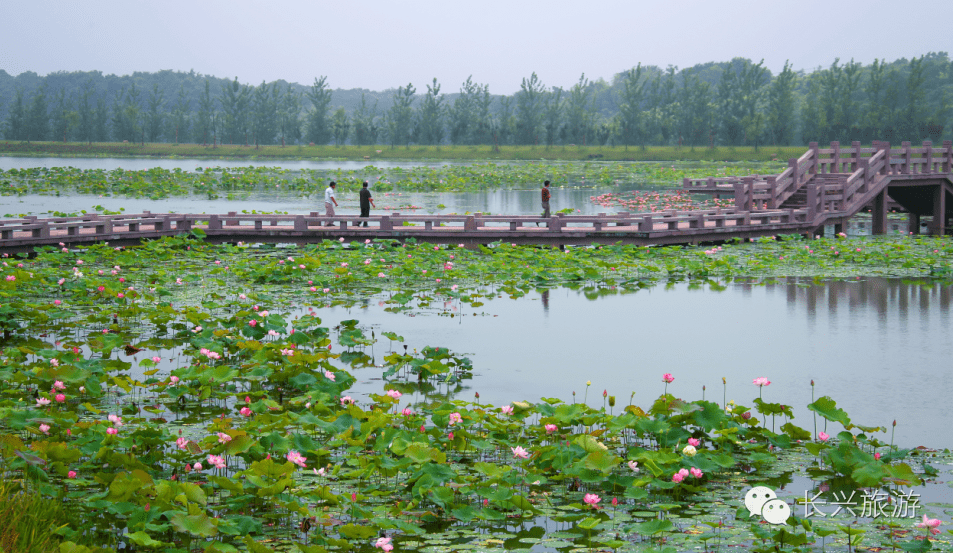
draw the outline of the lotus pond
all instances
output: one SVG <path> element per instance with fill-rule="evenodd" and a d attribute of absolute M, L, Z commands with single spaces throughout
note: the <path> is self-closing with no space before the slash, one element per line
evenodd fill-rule
<path fill-rule="evenodd" d="M 567 290 L 602 302 L 672 287 L 719 290 L 739 281 L 756 288 L 789 276 L 796 291 L 817 275 L 844 282 L 861 277 L 899 277 L 926 291 L 918 298 L 949 297 L 953 245 L 946 239 L 927 237 L 834 238 L 811 241 L 789 238 L 711 248 L 646 248 L 615 246 L 558 250 L 497 244 L 475 249 L 385 242 L 331 242 L 296 248 L 205 244 L 199 231 L 126 249 L 103 244 L 80 250 L 45 248 L 30 258 L 5 258 L 0 273 L 0 326 L 3 336 L 0 376 L 0 455 L 5 479 L 32 493 L 61 501 L 70 522 L 54 529 L 64 551 L 107 549 L 185 551 L 443 551 L 516 549 L 540 551 L 729 551 L 739 546 L 758 551 L 948 548 L 950 453 L 893 440 L 907 424 L 945 428 L 950 419 L 908 422 L 902 415 L 913 396 L 879 407 L 902 426 L 850 415 L 823 380 L 810 387 L 811 398 L 796 405 L 775 401 L 787 392 L 757 377 L 773 377 L 770 357 L 750 358 L 740 345 L 735 356 L 750 375 L 739 382 L 711 374 L 705 390 L 683 383 L 677 349 L 663 366 L 642 367 L 638 381 L 590 386 L 585 365 L 560 394 L 543 395 L 552 383 L 479 395 L 479 384 L 524 367 L 484 365 L 477 344 L 450 347 L 413 331 L 414 322 L 423 318 L 468 330 L 471 321 L 492 319 L 497 306 Z M 744 498 L 753 485 L 769 487 L 790 507 L 790 516 L 775 525 L 750 516 Z M 624 345 L 591 343 L 588 358 L 599 364 L 601 350 Z M 379 324 L 364 318 L 373 303 L 379 310 Z M 538 381 L 549 378 L 546 366 L 535 366 Z M 546 337 L 556 350 L 567 336 Z M 741 331 L 759 321 L 730 322 Z M 942 358 L 928 370 L 944 371 Z"/>

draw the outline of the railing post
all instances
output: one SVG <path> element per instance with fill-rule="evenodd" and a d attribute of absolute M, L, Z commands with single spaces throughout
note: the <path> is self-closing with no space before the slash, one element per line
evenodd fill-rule
<path fill-rule="evenodd" d="M 818 209 L 818 183 L 812 183 L 807 185 L 806 195 L 807 199 L 807 208 L 808 212 L 807 216 L 808 222 L 812 222 L 816 217 Z M 823 206 L 821 206 L 822 210 Z"/>
<path fill-rule="evenodd" d="M 792 190 L 798 186 L 799 180 L 798 167 L 798 163 L 796 158 L 790 158 L 788 161 L 788 167 L 791 169 L 793 182 Z"/>
<path fill-rule="evenodd" d="M 187 232 L 191 230 L 192 225 L 190 220 L 186 216 L 182 216 L 182 218 L 176 221 L 176 231 L 182 231 Z"/>
<path fill-rule="evenodd" d="M 812 142 L 809 144 L 809 148 L 812 152 L 812 156 L 811 163 L 809 167 L 806 171 L 812 174 L 816 174 L 818 169 L 819 161 L 819 148 L 817 142 Z"/>
<path fill-rule="evenodd" d="M 231 226 L 235 226 L 239 224 L 239 221 L 236 219 L 227 219 L 225 223 L 227 225 Z M 237 213 L 233 211 L 231 211 L 226 214 L 230 217 L 234 217 L 238 214 Z"/>
<path fill-rule="evenodd" d="M 773 175 L 765 178 L 769 186 L 770 196 L 768 206 L 770 209 L 774 209 L 778 207 L 778 192 L 776 183 L 777 177 Z"/>
<path fill-rule="evenodd" d="M 859 161 L 861 158 L 861 143 L 857 141 L 852 141 L 851 146 L 854 151 L 852 156 L 851 169 L 850 173 L 856 171 L 859 166 Z"/>
<path fill-rule="evenodd" d="M 222 230 L 222 223 L 218 215 L 209 215 L 208 228 L 210 230 Z"/>
<path fill-rule="evenodd" d="M 932 154 L 933 156 L 932 147 L 932 141 L 923 141 L 923 147 L 925 150 L 924 154 L 925 160 L 925 166 L 923 172 L 926 173 L 933 173 L 933 163 Z"/>
<path fill-rule="evenodd" d="M 830 143 L 830 144 L 833 151 L 831 160 L 830 173 L 839 173 L 841 168 L 840 161 L 840 146 L 839 141 L 834 141 Z"/>
<path fill-rule="evenodd" d="M 884 153 L 884 169 L 881 174 L 887 175 L 892 174 L 892 168 L 890 164 L 890 159 L 891 151 L 889 142 L 878 142 L 878 145 Z"/>
<path fill-rule="evenodd" d="M 640 232 L 650 232 L 654 230 L 654 225 L 653 216 L 650 214 L 644 216 L 638 224 L 638 228 Z"/>
<path fill-rule="evenodd" d="M 380 231 L 393 231 L 393 223 L 390 218 L 390 216 L 385 215 L 381 216 L 380 225 Z M 465 224 L 464 230 L 470 230 Z M 472 218 L 472 216 L 467 218 L 468 223 Z"/>
<path fill-rule="evenodd" d="M 903 174 L 907 174 L 911 173 L 911 143 L 908 141 L 903 141 L 901 145 L 903 149 L 903 154 L 904 160 L 901 173 Z"/>
<path fill-rule="evenodd" d="M 754 177 L 743 177 L 742 180 L 745 185 L 745 204 L 744 211 L 750 211 L 754 206 Z"/>
<path fill-rule="evenodd" d="M 942 172 L 947 173 L 951 172 L 953 165 L 953 141 L 948 140 L 943 142 L 943 147 L 945 150 L 944 160 L 942 166 Z"/>
<path fill-rule="evenodd" d="M 297 215 L 294 220 L 294 231 L 304 231 L 308 230 L 308 225 L 303 215 Z M 210 223 L 210 229 L 211 227 L 211 221 Z"/>
<path fill-rule="evenodd" d="M 745 210 L 744 206 L 745 204 L 745 183 L 738 181 L 734 183 L 734 195 L 735 207 L 739 210 Z"/>

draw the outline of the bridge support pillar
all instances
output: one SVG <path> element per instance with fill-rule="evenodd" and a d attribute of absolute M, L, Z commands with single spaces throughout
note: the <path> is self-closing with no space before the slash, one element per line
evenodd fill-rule
<path fill-rule="evenodd" d="M 933 218 L 930 228 L 930 235 L 941 236 L 945 235 L 946 211 L 945 200 L 946 194 L 943 186 L 939 185 L 934 188 L 933 197 Z"/>
<path fill-rule="evenodd" d="M 872 209 L 872 226 L 871 233 L 874 235 L 884 235 L 887 231 L 887 193 L 886 188 L 874 197 Z"/>
<path fill-rule="evenodd" d="M 908 215 L 908 233 L 915 235 L 920 235 L 920 214 L 911 212 Z"/>

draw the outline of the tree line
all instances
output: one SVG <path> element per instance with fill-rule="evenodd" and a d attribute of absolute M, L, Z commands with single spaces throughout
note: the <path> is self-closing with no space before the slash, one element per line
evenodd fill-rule
<path fill-rule="evenodd" d="M 742 58 L 683 69 L 639 65 L 614 76 L 611 81 L 587 79 L 584 75 L 570 88 L 546 86 L 535 72 L 522 80 L 519 91 L 511 95 L 492 95 L 488 86 L 468 78 L 456 92 L 444 93 L 436 78 L 419 91 L 412 83 L 383 92 L 331 89 L 325 77 L 316 78 L 309 87 L 283 81 L 253 85 L 188 72 L 137 73 L 122 77 L 94 72 L 58 72 L 42 77 L 28 71 L 14 78 L 0 69 L 0 126 L 4 139 L 30 141 L 54 140 L 93 142 L 123 141 L 244 144 L 431 145 L 628 145 L 734 146 L 739 145 L 800 145 L 811 141 L 940 140 L 953 136 L 949 107 L 953 84 L 953 63 L 943 52 L 892 61 L 876 60 L 868 65 L 835 59 L 831 65 L 808 72 L 796 71 L 788 64 L 775 76 L 761 63 Z"/>

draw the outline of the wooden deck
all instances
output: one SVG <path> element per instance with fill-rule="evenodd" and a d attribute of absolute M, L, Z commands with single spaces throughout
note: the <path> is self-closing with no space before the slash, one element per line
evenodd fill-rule
<path fill-rule="evenodd" d="M 31 252 L 38 246 L 75 247 L 100 241 L 120 246 L 201 229 L 209 242 L 253 242 L 306 244 L 325 240 L 408 239 L 434 243 L 484 244 L 501 241 L 519 244 L 578 245 L 623 243 L 645 245 L 696 244 L 788 234 L 816 235 L 828 224 L 842 228 L 848 219 L 866 207 L 872 210 L 874 235 L 886 232 L 888 195 L 910 213 L 910 231 L 919 232 L 921 215 L 931 216 L 930 233 L 945 234 L 953 211 L 953 144 L 945 142 L 942 148 L 933 148 L 929 142 L 915 149 L 907 143 L 897 150 L 880 141 L 871 148 L 863 148 L 857 143 L 843 150 L 836 142 L 828 149 L 820 149 L 815 142 L 801 158 L 789 160 L 789 167 L 779 175 L 685 180 L 685 188 L 691 192 L 734 196 L 735 208 L 723 209 L 587 215 L 559 215 L 546 219 L 529 216 L 485 215 L 406 215 L 394 213 L 362 219 L 356 216 L 288 215 L 208 214 L 156 214 L 88 215 L 79 217 L 0 219 L 0 253 Z M 367 227 L 354 225 L 366 221 Z"/>

